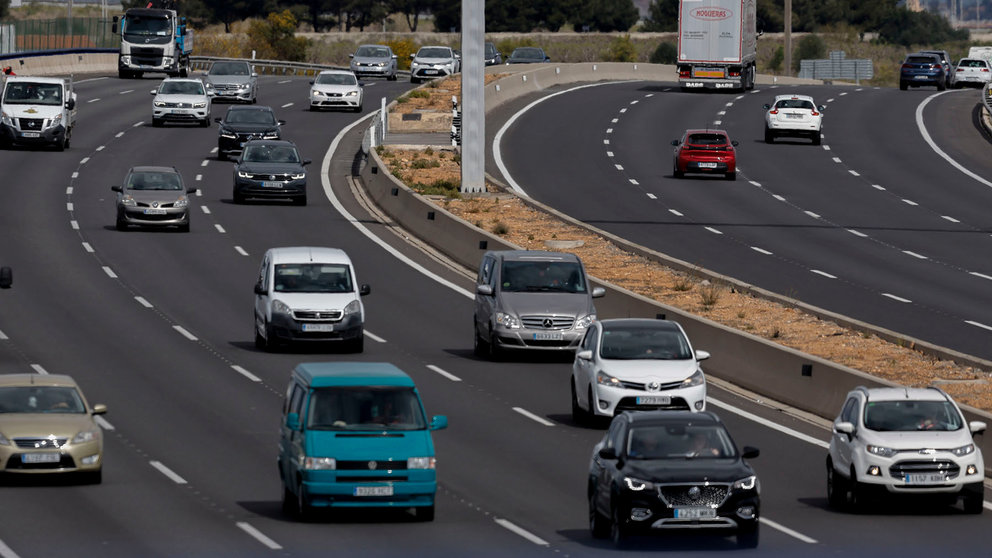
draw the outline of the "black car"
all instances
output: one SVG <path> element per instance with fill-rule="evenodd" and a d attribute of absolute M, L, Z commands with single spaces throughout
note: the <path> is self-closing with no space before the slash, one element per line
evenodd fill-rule
<path fill-rule="evenodd" d="M 506 64 L 541 63 L 552 61 L 548 57 L 541 47 L 516 47 L 506 62 Z"/>
<path fill-rule="evenodd" d="M 272 108 L 267 106 L 231 106 L 223 118 L 214 118 L 219 125 L 218 150 L 218 159 L 225 160 L 230 156 L 240 154 L 246 142 L 255 139 L 281 139 L 280 126 L 285 124 L 285 120 L 278 120 Z"/>
<path fill-rule="evenodd" d="M 604 438 L 594 447 L 589 468 L 588 492 L 590 527 L 593 536 L 599 538 L 611 537 L 616 545 L 621 546 L 628 534 L 657 532 L 668 529 L 705 529 L 736 535 L 739 547 L 757 547 L 759 530 L 759 483 L 753 469 L 743 460 L 758 457 L 758 449 L 746 446 L 740 452 L 719 417 L 711 412 L 665 411 L 628 411 L 615 416 Z"/>
<path fill-rule="evenodd" d="M 486 42 L 484 46 L 484 57 L 486 66 L 501 64 L 503 60 L 502 58 L 502 54 L 492 42 Z"/>
<path fill-rule="evenodd" d="M 254 140 L 246 142 L 234 169 L 233 199 L 235 203 L 243 203 L 249 199 L 288 199 L 299 205 L 306 205 L 307 199 L 305 166 L 312 162 L 308 159 L 302 159 L 295 144 L 289 141 L 279 140 Z"/>

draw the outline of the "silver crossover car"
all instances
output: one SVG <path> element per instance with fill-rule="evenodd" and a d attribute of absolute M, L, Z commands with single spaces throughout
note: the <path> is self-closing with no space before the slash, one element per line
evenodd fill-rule
<path fill-rule="evenodd" d="M 250 103 L 254 104 L 257 100 L 257 75 L 248 62 L 236 61 L 218 61 L 213 64 L 204 79 L 208 92 L 214 93 L 214 100 L 224 100 Z"/>
<path fill-rule="evenodd" d="M 451 75 L 460 72 L 460 57 L 452 48 L 444 46 L 424 46 L 415 54 L 411 54 L 411 83 L 418 83 L 424 80 Z"/>
<path fill-rule="evenodd" d="M 163 80 L 159 87 L 150 93 L 154 96 L 152 125 L 156 127 L 162 126 L 163 122 L 195 122 L 204 127 L 209 127 L 211 123 L 210 119 L 212 91 L 208 93 L 201 80 L 189 78 L 168 78 Z"/>
<path fill-rule="evenodd" d="M 140 166 L 129 169 L 122 186 L 114 185 L 111 189 L 117 193 L 116 206 L 116 228 L 122 231 L 127 229 L 129 225 L 154 226 L 177 226 L 181 232 L 189 232 L 190 223 L 188 194 L 198 191 L 195 187 L 186 188 L 178 170 L 173 167 L 147 166 Z"/>
<path fill-rule="evenodd" d="M 581 260 L 573 254 L 553 252 L 520 250 L 522 251 L 489 251 L 483 257 L 476 284 L 474 326 L 475 350 L 477 355 L 495 358 L 506 349 L 526 349 L 552 351 L 575 351 L 587 329 L 596 319 L 596 311 L 592 299 L 603 296 L 606 290 L 601 287 L 594 288 L 589 284 Z"/>
<path fill-rule="evenodd" d="M 397 79 L 397 57 L 387 45 L 360 45 L 354 54 L 348 55 L 351 59 L 350 68 L 353 73 L 360 78 L 365 77 L 381 77 L 393 81 Z"/>

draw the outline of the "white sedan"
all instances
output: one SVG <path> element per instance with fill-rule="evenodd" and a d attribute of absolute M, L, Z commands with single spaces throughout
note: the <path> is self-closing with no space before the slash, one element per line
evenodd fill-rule
<path fill-rule="evenodd" d="M 350 109 L 356 112 L 361 112 L 363 105 L 363 92 L 362 87 L 354 73 L 342 70 L 326 70 L 320 72 L 314 80 L 310 82 L 309 105 L 311 111 L 327 108 L 339 108 Z"/>
<path fill-rule="evenodd" d="M 777 95 L 772 105 L 765 104 L 765 127 L 764 138 L 766 143 L 773 143 L 775 138 L 783 136 L 798 137 L 809 137 L 814 145 L 820 145 L 821 139 L 822 117 L 825 105 L 816 106 L 812 97 L 805 95 Z"/>
<path fill-rule="evenodd" d="M 682 327 L 676 322 L 665 320 L 641 319 L 612 319 L 593 322 L 576 353 L 572 370 L 571 392 L 573 421 L 580 422 L 592 416 L 611 417 L 624 410 L 686 410 L 696 412 L 705 410 L 706 385 L 705 376 L 698 362 L 710 357 L 706 351 L 693 349 Z"/>
<path fill-rule="evenodd" d="M 192 78 L 167 78 L 161 82 L 160 86 L 150 92 L 154 96 L 152 125 L 159 128 L 165 121 L 179 122 L 195 122 L 204 127 L 210 126 L 211 100 L 213 93 L 206 90 L 202 81 Z"/>
<path fill-rule="evenodd" d="M 962 58 L 957 63 L 951 77 L 951 88 L 960 88 L 967 85 L 982 87 L 987 83 L 992 82 L 992 72 L 988 61 L 978 58 Z"/>

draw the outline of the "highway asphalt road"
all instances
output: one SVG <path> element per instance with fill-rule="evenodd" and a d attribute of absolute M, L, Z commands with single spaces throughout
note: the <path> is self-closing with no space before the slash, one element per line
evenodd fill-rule
<path fill-rule="evenodd" d="M 754 464 L 762 483 L 762 540 L 758 551 L 736 551 L 732 538 L 693 536 L 640 537 L 624 552 L 589 537 L 584 486 L 590 451 L 604 430 L 572 424 L 569 414 L 569 361 L 555 358 L 523 358 L 493 363 L 472 356 L 471 272 L 454 270 L 415 249 L 371 218 L 353 197 L 347 179 L 360 136 L 347 134 L 332 158 L 326 150 L 355 114 L 306 112 L 306 78 L 261 77 L 260 99 L 287 121 L 285 132 L 311 160 L 309 206 L 231 204 L 231 163 L 216 160 L 216 126 L 151 128 L 149 94 L 157 80 L 86 79 L 78 81 L 79 121 L 71 149 L 63 153 L 28 149 L 0 151 L 4 180 L 0 192 L 0 264 L 14 266 L 14 288 L 0 293 L 0 372 L 68 373 L 78 380 L 92 403 L 107 403 L 104 481 L 94 486 L 42 480 L 5 482 L 0 510 L 0 556 L 308 556 L 352 553 L 370 556 L 615 556 L 674 550 L 697 556 L 736 554 L 752 556 L 879 556 L 980 555 L 986 552 L 989 515 L 967 516 L 958 508 L 894 505 L 860 514 L 837 513 L 826 507 L 824 469 L 826 429 L 740 395 L 710 385 L 710 408 L 723 417 L 739 444 L 762 448 Z M 447 414 L 451 427 L 436 433 L 439 485 L 436 522 L 416 523 L 404 512 L 335 514 L 304 524 L 282 515 L 276 460 L 277 426 L 289 370 L 300 361 L 389 361 L 407 371 L 419 385 L 429 414 Z M 274 354 L 257 351 L 252 342 L 252 285 L 263 250 L 284 245 L 325 245 L 345 248 L 356 264 L 360 282 L 368 282 L 366 351 L 361 355 L 341 354 L 328 347 L 299 348 Z M 172 164 L 203 194 L 194 198 L 192 232 L 114 230 L 113 186 L 131 165 Z M 712 110 L 692 107 L 733 97 L 678 97 L 668 116 L 695 111 L 712 119 Z M 366 89 L 367 108 L 410 87 L 404 83 L 375 82 Z M 667 147 L 642 164 L 645 170 L 667 165 Z M 746 177 L 761 170 L 757 157 L 741 161 Z M 780 147 L 814 158 L 820 151 L 784 145 Z M 638 152 L 616 151 L 636 170 Z M 702 181 L 686 182 L 685 203 L 691 187 L 716 186 Z M 325 160 L 330 174 L 326 182 L 318 176 Z M 622 86 L 601 87 L 624 98 Z M 743 176 L 734 188 L 753 188 Z M 763 242 L 780 241 L 766 231 Z"/>

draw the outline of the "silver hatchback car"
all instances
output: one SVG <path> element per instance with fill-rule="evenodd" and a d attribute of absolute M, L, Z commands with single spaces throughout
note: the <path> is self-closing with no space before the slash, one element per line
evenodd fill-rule
<path fill-rule="evenodd" d="M 396 81 L 397 65 L 397 58 L 389 46 L 383 45 L 368 44 L 359 46 L 355 53 L 349 55 L 350 59 L 350 70 L 359 78 L 368 77 L 381 77 L 391 81 Z"/>
<path fill-rule="evenodd" d="M 129 169 L 122 186 L 115 185 L 110 188 L 117 193 L 116 202 L 116 229 L 122 231 L 127 230 L 129 225 L 152 226 L 174 226 L 183 232 L 188 232 L 190 227 L 189 202 L 189 194 L 195 193 L 198 189 L 194 187 L 186 187 L 178 170 L 173 167 L 139 166 Z"/>
<path fill-rule="evenodd" d="M 475 299 L 474 334 L 476 355 L 496 359 L 505 349 L 525 349 L 549 351 L 575 351 L 588 328 L 596 319 L 596 310 L 592 299 L 605 296 L 605 288 L 591 287 L 580 259 L 573 254 L 543 251 L 522 251 L 489 251 L 483 256 L 477 279 Z"/>

